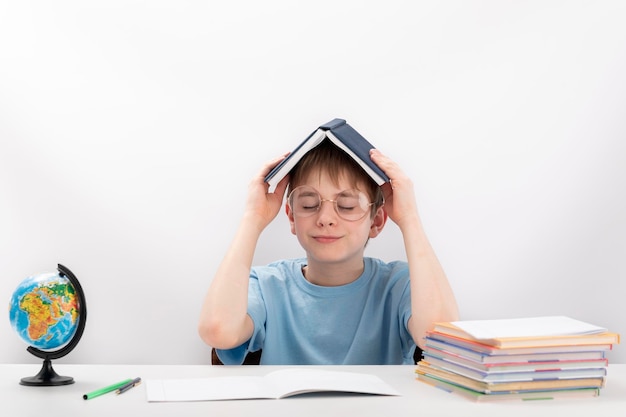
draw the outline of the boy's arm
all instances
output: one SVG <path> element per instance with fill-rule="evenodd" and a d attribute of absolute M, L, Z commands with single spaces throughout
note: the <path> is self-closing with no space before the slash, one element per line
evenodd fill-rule
<path fill-rule="evenodd" d="M 373 161 L 391 178 L 390 182 L 383 185 L 383 192 L 385 196 L 385 210 L 389 216 L 399 227 L 402 233 L 410 272 L 412 315 L 409 321 L 409 330 L 416 344 L 423 349 L 425 333 L 433 328 L 434 323 L 441 321 L 451 321 L 458 320 L 459 315 L 456 300 L 450 285 L 424 230 L 418 213 L 415 195 L 412 181 L 404 174 L 396 164 L 377 150 L 372 150 L 371 155 Z"/>
<path fill-rule="evenodd" d="M 264 182 L 264 178 L 271 168 L 284 158 L 284 156 L 265 165 L 256 177 L 250 183 L 245 211 L 236 233 L 211 283 L 203 303 L 199 320 L 198 331 L 203 341 L 214 348 L 227 349 L 236 347 L 249 340 L 253 333 L 254 325 L 247 313 L 249 276 L 256 245 L 263 230 L 275 217 L 280 209 L 287 183 L 287 177 L 280 182 L 273 193 L 268 193 L 268 185 Z"/>
<path fill-rule="evenodd" d="M 434 323 L 442 321 L 455 321 L 459 319 L 458 307 L 453 291 L 433 249 L 428 240 L 418 216 L 413 221 L 404 223 L 400 228 L 402 232 L 410 272 L 412 315 L 408 323 L 410 332 L 417 345 L 424 349 L 424 338 L 427 331 L 432 330 Z"/>

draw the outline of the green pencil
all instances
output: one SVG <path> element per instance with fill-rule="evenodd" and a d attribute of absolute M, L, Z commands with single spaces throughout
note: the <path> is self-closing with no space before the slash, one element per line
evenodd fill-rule
<path fill-rule="evenodd" d="M 129 383 L 133 381 L 132 379 L 126 379 L 126 380 L 116 383 L 100 389 L 94 391 L 83 395 L 83 399 L 86 400 L 94 398 L 99 396 L 116 390 Z"/>

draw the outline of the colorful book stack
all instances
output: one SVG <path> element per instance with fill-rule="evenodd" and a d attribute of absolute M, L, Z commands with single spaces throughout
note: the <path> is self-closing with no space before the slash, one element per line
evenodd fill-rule
<path fill-rule="evenodd" d="M 603 328 L 564 316 L 548 316 L 517 319 L 463 321 L 439 323 L 426 337 L 422 360 L 417 364 L 416 373 L 419 380 L 447 391 L 459 394 L 476 401 L 531 400 L 599 396 L 601 388 L 605 385 L 608 363 L 605 355 L 619 340 L 619 335 Z"/>

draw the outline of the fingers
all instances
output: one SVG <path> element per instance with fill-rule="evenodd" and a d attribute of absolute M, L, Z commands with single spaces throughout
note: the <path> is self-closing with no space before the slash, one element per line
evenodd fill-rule
<path fill-rule="evenodd" d="M 370 156 L 374 163 L 382 169 L 387 175 L 391 180 L 391 185 L 394 186 L 393 182 L 396 181 L 404 180 L 406 176 L 397 164 L 377 149 L 371 149 L 370 152 Z"/>
<path fill-rule="evenodd" d="M 266 175 L 275 167 L 287 157 L 290 153 L 291 152 L 288 152 L 284 154 L 271 160 L 264 164 L 260 171 L 259 172 L 258 177 L 263 177 L 264 179 Z"/>
<path fill-rule="evenodd" d="M 279 181 L 279 182 L 271 193 L 269 191 L 269 184 L 265 181 L 265 177 L 279 164 L 291 153 L 288 152 L 265 163 L 251 182 L 250 186 L 260 191 L 257 187 L 263 187 L 264 193 L 268 197 L 273 198 L 278 198 L 282 200 L 283 197 L 289 182 L 289 174 Z"/>
<path fill-rule="evenodd" d="M 392 200 L 393 192 L 393 187 L 390 181 L 382 185 L 381 188 L 382 191 L 385 204 L 389 204 Z"/>

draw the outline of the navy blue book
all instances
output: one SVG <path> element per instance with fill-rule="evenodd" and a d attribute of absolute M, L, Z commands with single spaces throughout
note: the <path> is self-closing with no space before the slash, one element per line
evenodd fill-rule
<path fill-rule="evenodd" d="M 379 167 L 374 164 L 369 155 L 369 151 L 375 147 L 348 124 L 345 120 L 337 118 L 321 126 L 313 132 L 290 153 L 288 157 L 279 164 L 265 177 L 265 181 L 273 188 L 279 181 L 285 177 L 303 156 L 322 142 L 327 139 L 331 141 L 353 158 L 379 186 L 389 181 L 388 177 Z"/>

